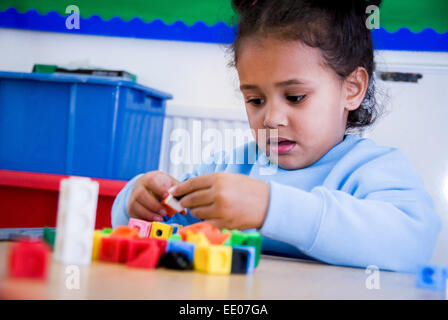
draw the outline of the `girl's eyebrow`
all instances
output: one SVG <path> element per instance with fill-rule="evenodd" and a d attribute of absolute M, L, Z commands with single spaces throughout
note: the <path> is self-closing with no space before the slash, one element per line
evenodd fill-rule
<path fill-rule="evenodd" d="M 277 87 L 282 87 L 292 85 L 300 84 L 304 84 L 305 83 L 303 80 L 295 79 L 292 79 L 288 80 L 275 83 L 274 85 Z M 246 84 L 242 84 L 240 87 L 240 91 L 254 89 L 258 89 L 258 86 L 256 85 Z"/>

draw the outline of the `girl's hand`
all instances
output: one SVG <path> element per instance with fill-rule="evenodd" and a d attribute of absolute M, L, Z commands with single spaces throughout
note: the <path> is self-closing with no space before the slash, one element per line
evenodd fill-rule
<path fill-rule="evenodd" d="M 251 178 L 245 175 L 219 172 L 195 177 L 178 184 L 169 190 L 174 196 L 183 196 L 179 203 L 185 208 L 189 208 L 192 215 L 209 223 L 218 228 L 241 229 L 261 228 L 264 222 L 267 213 L 269 200 L 269 185 L 263 181 Z"/>
<path fill-rule="evenodd" d="M 160 203 L 159 200 L 169 188 L 179 183 L 178 181 L 169 175 L 161 171 L 152 171 L 145 174 L 137 180 L 131 193 L 127 207 L 127 211 L 130 217 L 150 221 L 163 221 L 163 217 L 167 215 L 166 211 Z"/>

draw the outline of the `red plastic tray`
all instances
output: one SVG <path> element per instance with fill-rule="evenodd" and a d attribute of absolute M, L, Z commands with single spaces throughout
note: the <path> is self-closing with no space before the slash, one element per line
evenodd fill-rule
<path fill-rule="evenodd" d="M 49 174 L 18 171 L 0 170 L 0 228 L 10 228 L 55 227 L 59 192 L 59 187 L 61 179 L 69 177 L 65 175 Z M 113 203 L 116 196 L 126 183 L 126 181 L 91 178 L 99 183 L 99 194 L 95 229 L 97 229 L 111 226 L 111 218 L 110 214 Z"/>

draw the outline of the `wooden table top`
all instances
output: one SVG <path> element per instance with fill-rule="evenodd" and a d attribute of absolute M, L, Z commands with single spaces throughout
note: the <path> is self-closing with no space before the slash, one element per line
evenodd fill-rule
<path fill-rule="evenodd" d="M 212 275 L 189 271 L 177 271 L 160 268 L 152 270 L 133 269 L 120 264 L 93 262 L 89 267 L 80 267 L 79 288 L 70 288 L 69 276 L 74 274 L 66 266 L 52 260 L 48 277 L 46 281 L 9 278 L 7 274 L 7 258 L 11 242 L 0 242 L 0 299 L 7 299 L 170 299 L 196 299 L 200 300 L 213 299 L 226 300 L 255 299 L 445 299 L 445 292 L 420 289 L 415 287 L 415 275 L 409 274 L 380 271 L 379 276 L 380 289 L 367 289 L 366 280 L 370 275 L 363 269 L 332 266 L 309 261 L 263 255 L 255 272 L 250 275 Z"/>

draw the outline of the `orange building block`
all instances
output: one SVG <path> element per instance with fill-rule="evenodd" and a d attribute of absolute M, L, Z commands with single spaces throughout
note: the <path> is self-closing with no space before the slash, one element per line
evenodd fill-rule
<path fill-rule="evenodd" d="M 186 226 L 185 226 L 179 230 L 179 234 L 181 235 L 183 241 L 186 241 L 187 231 L 191 231 L 195 233 L 205 233 L 206 230 L 209 230 L 214 228 L 209 224 L 205 222 L 200 222 L 198 223 L 193 224 Z"/>
<path fill-rule="evenodd" d="M 222 244 L 231 237 L 231 233 L 223 233 L 218 229 L 213 227 L 209 224 L 205 222 L 200 222 L 187 226 L 183 227 L 179 232 L 181 236 L 183 241 L 186 241 L 188 231 L 191 231 L 195 233 L 203 233 L 207 239 L 210 244 L 222 245 Z"/>
<path fill-rule="evenodd" d="M 112 232 L 111 235 L 113 237 L 125 238 L 129 238 L 134 239 L 139 237 L 139 229 L 136 227 L 123 226 L 125 225 L 121 226 L 117 226 Z"/>

